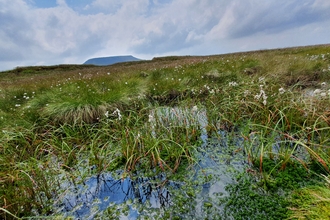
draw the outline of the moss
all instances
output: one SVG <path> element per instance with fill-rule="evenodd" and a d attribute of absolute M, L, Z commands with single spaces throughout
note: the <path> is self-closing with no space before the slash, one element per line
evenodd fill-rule
<path fill-rule="evenodd" d="M 275 191 L 280 188 L 286 190 L 293 190 L 301 187 L 302 186 L 315 184 L 319 179 L 315 173 L 308 170 L 301 164 L 295 161 L 291 161 L 287 163 L 285 167 L 277 167 L 277 162 L 268 158 L 263 158 L 263 162 L 262 166 L 263 170 L 263 175 L 259 184 L 263 185 L 267 190 Z M 260 167 L 260 160 L 255 162 L 255 167 Z"/>
<path fill-rule="evenodd" d="M 292 194 L 290 205 L 290 211 L 289 213 L 290 219 L 330 219 L 330 189 L 325 186 L 311 186 L 313 187 L 308 187 L 297 190 Z"/>
<path fill-rule="evenodd" d="M 304 207 L 302 201 L 306 201 L 307 204 L 312 204 L 311 196 L 305 195 L 302 198 L 301 195 L 307 190 L 298 190 L 304 187 L 315 187 L 315 185 L 319 184 L 320 178 L 314 173 L 307 170 L 299 162 L 291 162 L 286 165 L 285 169 L 276 169 L 276 161 L 264 157 L 263 164 L 263 173 L 255 173 L 251 174 L 243 173 L 237 178 L 237 184 L 229 185 L 226 190 L 230 193 L 230 196 L 222 200 L 226 203 L 225 212 L 226 216 L 236 219 L 245 219 L 253 215 L 253 219 L 285 219 L 292 215 L 288 208 L 288 207 L 295 203 L 297 207 Z M 324 209 L 329 201 L 320 202 L 320 209 Z M 255 165 L 259 168 L 259 160 Z M 327 194 L 330 195 L 330 189 Z M 294 195 L 290 196 L 293 191 Z"/>
<path fill-rule="evenodd" d="M 254 219 L 284 219 L 289 216 L 288 212 L 287 207 L 289 203 L 285 196 L 275 192 L 265 191 L 261 190 L 256 184 L 255 180 L 246 174 L 245 174 L 238 180 L 237 184 L 234 184 L 227 187 L 227 191 L 231 194 L 226 198 L 221 200 L 221 202 L 226 202 L 225 210 L 224 211 L 225 219 L 231 218 L 232 219 L 251 219 L 252 215 Z"/>

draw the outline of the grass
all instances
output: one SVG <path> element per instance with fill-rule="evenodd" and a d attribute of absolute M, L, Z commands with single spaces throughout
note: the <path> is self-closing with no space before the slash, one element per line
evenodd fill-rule
<path fill-rule="evenodd" d="M 291 219 L 328 219 L 330 216 L 330 202 L 329 198 L 330 194 L 329 187 L 329 181 L 328 177 L 324 176 L 325 180 L 326 180 L 326 184 L 322 186 L 312 186 L 300 189 L 295 192 L 292 196 L 292 201 L 290 209 L 291 213 Z"/>
<path fill-rule="evenodd" d="M 201 134 L 208 138 L 219 137 L 219 132 L 227 132 L 244 140 L 244 152 L 257 179 L 261 188 L 267 191 L 282 187 L 280 174 L 284 174 L 287 170 L 328 175 L 329 171 L 330 114 L 328 105 L 330 97 L 330 45 L 313 46 L 220 55 L 205 56 L 167 57 L 133 63 L 123 63 L 105 67 L 93 66 L 65 65 L 46 67 L 22 67 L 0 73 L 0 184 L 0 204 L 2 218 L 51 215 L 54 211 L 51 204 L 62 195 L 61 183 L 67 179 L 78 182 L 91 175 L 122 170 L 123 177 L 129 175 L 133 178 L 135 174 L 140 172 L 151 176 L 157 173 L 166 173 L 169 178 L 176 178 L 188 169 L 193 169 L 196 164 L 202 141 Z M 301 187 L 299 184 L 289 183 L 291 192 Z M 294 169 L 298 163 L 300 168 Z"/>

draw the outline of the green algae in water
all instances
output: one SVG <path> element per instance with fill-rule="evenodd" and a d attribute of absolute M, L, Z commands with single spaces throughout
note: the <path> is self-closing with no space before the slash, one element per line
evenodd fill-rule
<path fill-rule="evenodd" d="M 285 196 L 281 195 L 277 193 L 272 193 L 268 191 L 261 190 L 261 188 L 256 185 L 257 183 L 247 173 L 239 179 L 237 184 L 230 185 L 226 188 L 231 196 L 219 200 L 220 203 L 226 203 L 223 215 L 226 219 L 286 219 L 288 216 L 288 211 L 287 207 L 289 204 Z"/>
<path fill-rule="evenodd" d="M 307 172 L 304 166 L 297 162 L 292 162 L 287 165 L 285 170 L 275 169 L 267 178 L 271 178 L 267 183 L 261 178 L 263 174 L 255 173 L 241 173 L 237 178 L 237 182 L 226 187 L 229 196 L 221 199 L 217 202 L 226 204 L 223 215 L 227 219 L 285 219 L 289 218 L 291 213 L 288 209 L 292 203 L 292 192 L 306 186 L 314 186 L 319 184 L 319 178 L 312 172 Z M 266 173 L 271 171 L 276 166 L 276 162 L 269 159 L 265 159 L 263 164 L 264 172 Z"/>

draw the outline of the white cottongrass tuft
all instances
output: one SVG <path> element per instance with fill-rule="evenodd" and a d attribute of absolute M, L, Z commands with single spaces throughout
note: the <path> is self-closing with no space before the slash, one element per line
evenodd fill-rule
<path fill-rule="evenodd" d="M 149 116 L 148 122 L 154 122 L 155 120 L 153 116 L 154 115 L 149 114 L 148 118 Z"/>
<path fill-rule="evenodd" d="M 280 89 L 279 87 L 279 93 L 281 94 L 285 93 L 285 89 L 281 87 Z"/>
<path fill-rule="evenodd" d="M 236 87 L 234 86 L 238 86 L 238 83 L 234 81 L 230 82 L 229 81 L 229 86 Z"/>
<path fill-rule="evenodd" d="M 117 108 L 112 114 L 112 115 L 117 116 L 118 116 L 118 119 L 121 120 L 122 116 L 120 110 Z"/>
<path fill-rule="evenodd" d="M 265 92 L 262 88 L 263 88 L 261 84 L 260 86 L 260 93 L 254 96 L 255 99 L 258 100 L 262 98 L 263 100 L 262 102 L 265 106 L 267 103 L 267 98 L 268 98 Z"/>

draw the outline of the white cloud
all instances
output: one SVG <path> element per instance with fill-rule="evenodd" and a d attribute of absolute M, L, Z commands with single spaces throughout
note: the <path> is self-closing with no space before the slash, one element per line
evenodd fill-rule
<path fill-rule="evenodd" d="M 329 13 L 330 8 L 328 4 L 320 4 L 327 1 L 326 0 L 320 1 L 318 3 L 313 0 L 308 0 L 303 3 L 299 0 L 290 1 L 282 0 L 261 2 L 256 0 L 244 1 L 244 2 L 237 0 L 231 2 L 231 7 L 228 8 L 227 13 L 229 13 L 231 20 L 230 25 L 226 28 L 227 36 L 231 38 L 238 38 L 255 34 L 259 32 L 263 32 L 271 34 L 302 26 L 316 22 L 321 22 L 324 20 L 330 20 Z M 321 5 L 324 7 L 319 7 Z"/>
<path fill-rule="evenodd" d="M 91 3 L 86 5 L 84 8 L 84 10 L 88 11 L 92 11 L 103 12 L 110 14 L 114 13 L 120 8 L 122 4 L 122 0 L 96 0 Z"/>
<path fill-rule="evenodd" d="M 83 63 L 86 59 L 96 56 L 101 56 L 131 54 L 146 57 L 173 54 L 205 54 L 222 53 L 243 50 L 292 46 L 308 44 L 329 43 L 330 35 L 328 30 L 330 19 L 330 2 L 326 0 L 295 0 L 291 1 L 279 0 L 258 1 L 254 0 L 234 0 L 230 1 L 222 0 L 170 0 L 164 1 L 152 0 L 97 0 L 91 1 L 83 7 L 79 1 L 80 12 L 70 1 L 57 0 L 57 7 L 36 9 L 36 5 L 30 5 L 31 0 L 0 0 L 0 68 L 5 69 L 24 64 L 29 65 L 38 63 L 51 64 L 67 62 Z"/>
<path fill-rule="evenodd" d="M 66 7 L 67 7 L 66 1 L 64 0 L 56 0 L 56 2 L 59 6 Z"/>

